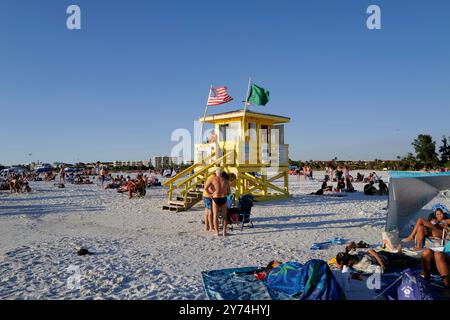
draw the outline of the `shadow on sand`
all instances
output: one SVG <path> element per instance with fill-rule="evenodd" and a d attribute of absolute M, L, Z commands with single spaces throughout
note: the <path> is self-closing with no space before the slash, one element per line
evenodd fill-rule
<path fill-rule="evenodd" d="M 96 206 L 82 206 L 71 204 L 50 204 L 38 204 L 36 205 L 20 205 L 4 206 L 0 206 L 0 217 L 12 216 L 21 215 L 26 215 L 35 217 L 47 214 L 67 213 L 80 212 L 86 212 L 105 211 L 104 207 Z"/>

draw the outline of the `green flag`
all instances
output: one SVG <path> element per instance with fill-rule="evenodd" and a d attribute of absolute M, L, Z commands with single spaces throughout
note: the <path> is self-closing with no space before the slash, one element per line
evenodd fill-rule
<path fill-rule="evenodd" d="M 265 106 L 268 102 L 270 97 L 270 95 L 269 91 L 254 84 L 252 84 L 250 90 L 249 95 L 247 99 L 247 103 L 248 102 L 255 105 L 261 105 Z"/>

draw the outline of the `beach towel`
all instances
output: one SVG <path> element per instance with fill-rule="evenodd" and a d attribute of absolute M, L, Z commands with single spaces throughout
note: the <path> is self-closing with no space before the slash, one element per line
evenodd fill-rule
<path fill-rule="evenodd" d="M 290 269 L 288 278 L 286 277 L 287 273 L 280 272 L 273 269 L 271 273 L 273 273 L 269 281 L 274 288 L 270 287 L 266 281 L 258 280 L 254 273 L 264 270 L 260 267 L 254 267 L 234 268 L 208 271 L 202 272 L 202 276 L 205 292 L 210 300 L 334 300 L 344 298 L 344 294 L 342 290 L 328 267 L 325 261 L 317 260 L 312 260 L 303 265 L 294 262 L 286 263 L 286 269 Z M 282 288 L 292 293 L 300 292 L 296 295 L 285 293 Z M 299 292 L 297 288 L 302 288 L 303 291 Z M 295 273 L 303 275 L 298 277 Z M 297 272 L 293 271 L 297 268 Z"/>
<path fill-rule="evenodd" d="M 300 300 L 340 300 L 345 299 L 345 295 L 326 262 L 322 260 L 314 259 L 309 261 L 304 265 L 294 262 L 287 262 L 276 268 L 271 271 L 266 278 L 265 283 L 271 289 L 285 293 L 291 297 L 294 297 Z"/>
<path fill-rule="evenodd" d="M 270 300 L 274 299 L 270 293 L 264 282 L 259 280 L 255 277 L 254 273 L 262 270 L 262 267 L 245 267 L 243 268 L 234 268 L 202 272 L 202 276 L 205 292 L 210 300 Z"/>

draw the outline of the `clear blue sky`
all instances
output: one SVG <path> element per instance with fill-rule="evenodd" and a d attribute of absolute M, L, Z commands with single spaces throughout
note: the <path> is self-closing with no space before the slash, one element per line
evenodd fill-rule
<path fill-rule="evenodd" d="M 254 110 L 290 116 L 293 121 L 286 127 L 286 142 L 290 144 L 291 159 L 303 159 L 393 159 L 412 150 L 411 142 L 418 134 L 429 133 L 439 142 L 443 134 L 449 135 L 450 103 L 450 0 L 418 1 L 333 0 L 289 1 L 234 0 L 230 1 L 189 1 L 19 0 L 1 0 L 0 8 L 0 164 L 26 163 L 31 160 L 76 162 L 148 159 L 151 155 L 168 154 L 174 144 L 170 140 L 171 132 L 178 127 L 193 130 L 193 121 L 202 115 L 209 85 L 227 85 L 236 102 L 213 108 L 211 112 L 228 111 L 242 107 L 248 77 L 271 92 L 271 100 L 266 107 L 253 107 Z M 71 4 L 80 5 L 82 12 L 82 31 L 66 30 L 66 7 Z M 382 11 L 382 30 L 371 31 L 366 28 L 366 10 L 369 4 L 378 4 Z"/>

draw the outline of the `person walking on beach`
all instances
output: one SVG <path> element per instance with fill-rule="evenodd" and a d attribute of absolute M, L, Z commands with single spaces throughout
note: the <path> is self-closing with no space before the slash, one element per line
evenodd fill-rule
<path fill-rule="evenodd" d="M 106 179 L 106 174 L 107 174 L 106 170 L 104 166 L 102 166 L 100 170 L 100 175 L 102 188 L 104 183 L 104 182 Z"/>
<path fill-rule="evenodd" d="M 222 210 L 223 234 L 223 238 L 226 236 L 227 224 L 227 197 L 231 192 L 229 183 L 228 179 L 224 178 L 222 175 L 222 169 L 217 167 L 216 172 L 216 176 L 207 184 L 205 188 L 207 192 L 213 195 L 213 218 L 215 234 L 217 236 L 219 236 L 218 216 L 219 210 Z"/>
<path fill-rule="evenodd" d="M 60 184 L 64 184 L 65 182 L 65 169 L 63 164 L 62 166 L 61 164 L 59 173 L 60 175 Z"/>

